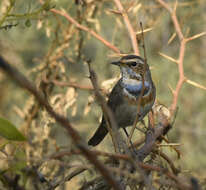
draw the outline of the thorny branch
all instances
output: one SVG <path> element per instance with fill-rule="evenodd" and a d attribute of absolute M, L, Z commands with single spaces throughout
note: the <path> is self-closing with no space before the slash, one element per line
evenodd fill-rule
<path fill-rule="evenodd" d="M 186 40 L 182 32 L 178 19 L 176 15 L 177 1 L 176 2 L 174 9 L 173 9 L 166 3 L 162 0 L 157 0 L 163 7 L 169 11 L 172 20 L 179 39 L 180 43 L 179 57 L 177 61 L 178 65 L 179 75 L 179 79 L 177 84 L 176 87 L 175 91 L 173 91 L 173 101 L 171 105 L 171 109 L 172 113 L 174 112 L 177 106 L 177 103 L 180 90 L 182 86 L 185 81 L 184 70 L 183 63 L 184 59 L 185 51 Z"/>
<path fill-rule="evenodd" d="M 183 84 L 188 81 L 184 74 L 184 68 L 183 64 L 184 60 L 186 45 L 186 43 L 201 36 L 206 34 L 206 33 L 202 33 L 193 37 L 186 38 L 182 32 L 182 30 L 180 26 L 179 21 L 176 14 L 177 4 L 178 6 L 178 1 L 176 1 L 176 2 L 173 9 L 163 0 L 156 0 L 157 2 L 169 12 L 177 34 L 178 38 L 180 42 L 179 55 L 177 60 L 176 60 L 172 58 L 171 59 L 178 64 L 179 78 L 178 83 L 177 81 L 176 89 L 172 91 L 173 95 L 173 98 L 172 103 L 170 108 L 172 113 L 171 115 L 173 115 L 174 112 L 177 107 L 178 100 L 179 94 Z M 203 89 L 206 89 L 206 88 L 203 87 Z"/>

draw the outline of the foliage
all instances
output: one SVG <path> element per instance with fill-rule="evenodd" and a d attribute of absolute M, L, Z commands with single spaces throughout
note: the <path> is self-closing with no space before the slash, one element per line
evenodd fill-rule
<path fill-rule="evenodd" d="M 18 131 L 14 125 L 7 120 L 3 118 L 0 118 L 0 135 L 5 138 L 9 140 L 18 141 L 22 141 L 26 140 L 24 136 Z"/>

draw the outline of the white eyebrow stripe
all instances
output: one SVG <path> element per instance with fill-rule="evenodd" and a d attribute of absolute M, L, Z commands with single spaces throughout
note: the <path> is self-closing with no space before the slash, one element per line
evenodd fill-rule
<path fill-rule="evenodd" d="M 141 61 L 139 62 L 143 63 L 142 60 L 134 58 L 135 59 L 125 59 L 121 60 L 122 63 L 133 62 Z"/>

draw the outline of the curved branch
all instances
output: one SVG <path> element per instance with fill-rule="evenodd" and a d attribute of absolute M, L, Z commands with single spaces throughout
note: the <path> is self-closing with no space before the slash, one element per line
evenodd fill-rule
<path fill-rule="evenodd" d="M 50 11 L 56 14 L 60 15 L 64 17 L 75 26 L 79 29 L 89 33 L 94 37 L 100 41 L 106 46 L 108 47 L 116 53 L 120 54 L 120 50 L 109 42 L 102 37 L 94 31 L 88 28 L 87 27 L 80 24 L 67 13 L 65 11 L 61 11 L 56 9 L 51 9 Z"/>
<path fill-rule="evenodd" d="M 115 3 L 117 7 L 122 15 L 123 19 L 128 30 L 132 45 L 134 52 L 137 55 L 139 55 L 138 43 L 136 37 L 136 33 L 135 33 L 133 28 L 131 24 L 128 16 L 127 13 L 123 7 L 120 1 L 121 0 L 114 0 Z"/>

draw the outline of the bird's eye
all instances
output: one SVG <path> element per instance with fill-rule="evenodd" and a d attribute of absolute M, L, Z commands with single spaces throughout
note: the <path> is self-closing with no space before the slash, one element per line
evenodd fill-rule
<path fill-rule="evenodd" d="M 132 62 L 131 65 L 132 66 L 134 67 L 138 65 L 137 64 L 136 62 Z"/>

